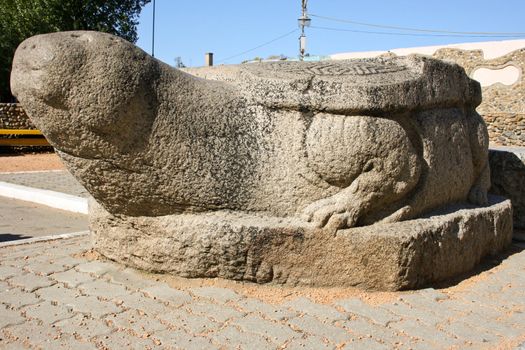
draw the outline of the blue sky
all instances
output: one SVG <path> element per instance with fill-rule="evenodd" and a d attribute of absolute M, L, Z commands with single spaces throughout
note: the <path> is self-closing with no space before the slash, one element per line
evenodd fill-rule
<path fill-rule="evenodd" d="M 266 0 L 262 1 L 246 0 L 156 0 L 155 56 L 165 62 L 173 65 L 178 55 L 187 66 L 203 66 L 205 52 L 214 52 L 216 63 L 234 64 L 257 56 L 262 57 L 273 55 L 297 56 L 299 31 L 251 52 L 224 61 L 224 59 L 248 50 L 297 29 L 297 19 L 300 15 L 301 0 Z M 467 32 L 525 32 L 525 0 L 454 0 L 308 0 L 309 14 L 353 21 L 401 27 Z M 386 50 L 395 48 L 496 40 L 506 40 L 519 38 L 500 38 L 437 36 L 418 36 L 358 33 L 350 31 L 360 31 L 409 33 L 401 30 L 370 27 L 312 17 L 312 26 L 346 30 L 340 31 L 315 28 L 307 28 L 308 52 L 314 55 L 326 55 L 341 52 Z M 151 54 L 152 14 L 152 2 L 142 10 L 138 29 L 139 39 L 137 44 Z"/>

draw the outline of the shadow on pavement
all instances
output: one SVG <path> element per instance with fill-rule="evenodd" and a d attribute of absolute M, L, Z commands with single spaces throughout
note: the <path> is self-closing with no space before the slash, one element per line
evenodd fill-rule
<path fill-rule="evenodd" d="M 437 289 L 441 289 L 453 287 L 457 285 L 465 280 L 497 267 L 506 259 L 515 254 L 520 253 L 525 250 L 525 246 L 514 240 L 507 249 L 496 255 L 488 256 L 481 260 L 479 264 L 471 270 L 465 273 L 459 275 L 453 278 L 440 282 L 430 284 L 426 287 L 431 287 Z"/>
<path fill-rule="evenodd" d="M 12 234 L 7 233 L 3 234 L 0 234 L 0 243 L 12 241 L 21 239 L 32 238 L 31 236 L 22 235 L 18 234 Z"/>

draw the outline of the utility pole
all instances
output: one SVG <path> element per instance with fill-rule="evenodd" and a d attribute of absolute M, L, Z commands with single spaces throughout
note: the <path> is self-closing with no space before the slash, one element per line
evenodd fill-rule
<path fill-rule="evenodd" d="M 302 2 L 302 14 L 300 18 L 298 20 L 299 27 L 301 28 L 301 35 L 299 38 L 299 52 L 300 60 L 303 61 L 305 55 L 306 49 L 306 42 L 305 27 L 309 27 L 311 22 L 311 20 L 308 16 L 307 11 L 307 4 L 308 0 L 301 0 Z"/>
<path fill-rule="evenodd" d="M 154 57 L 155 41 L 155 0 L 153 0 L 153 10 L 152 27 L 152 57 Z"/>

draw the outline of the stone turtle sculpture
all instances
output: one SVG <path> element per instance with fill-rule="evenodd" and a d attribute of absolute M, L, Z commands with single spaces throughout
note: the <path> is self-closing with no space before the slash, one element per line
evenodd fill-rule
<path fill-rule="evenodd" d="M 64 32 L 33 37 L 22 43 L 15 54 L 11 89 L 73 173 L 94 197 L 91 219 L 97 248 L 107 256 L 143 268 L 194 277 L 213 276 L 264 281 L 317 284 L 308 279 L 274 276 L 275 264 L 268 268 L 264 257 L 246 258 L 263 247 L 260 238 L 313 234 L 328 240 L 343 229 L 396 222 L 416 218 L 451 204 L 470 201 L 474 205 L 486 205 L 489 182 L 487 130 L 475 108 L 481 101 L 479 84 L 468 78 L 460 66 L 420 56 L 316 63 L 290 62 L 251 64 L 179 71 L 153 58 L 135 46 L 114 36 L 95 32 Z M 160 250 L 152 260 L 146 257 L 154 245 Z M 125 240 L 135 241 L 135 248 L 123 248 Z M 220 232 L 216 242 L 201 243 L 205 240 Z M 342 284 L 360 284 L 351 278 Z"/>

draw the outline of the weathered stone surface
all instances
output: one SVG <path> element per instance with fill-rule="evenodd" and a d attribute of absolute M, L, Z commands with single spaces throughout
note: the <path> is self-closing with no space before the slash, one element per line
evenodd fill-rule
<path fill-rule="evenodd" d="M 412 229 L 414 223 L 388 224 L 422 217 L 432 211 L 456 203 L 486 204 L 489 181 L 487 129 L 475 109 L 481 100 L 479 84 L 468 78 L 460 66 L 420 56 L 370 59 L 324 63 L 286 62 L 222 67 L 182 72 L 159 62 L 131 44 L 110 35 L 93 32 L 65 32 L 33 37 L 21 44 L 14 58 L 12 89 L 32 119 L 62 156 L 69 168 L 102 207 L 93 206 L 91 216 L 96 248 L 108 257 L 150 270 L 167 271 L 190 277 L 211 276 L 295 284 L 358 285 L 374 288 L 409 288 L 467 270 L 494 247 L 502 248 L 508 239 L 510 209 L 506 203 L 494 203 L 486 208 L 457 211 L 436 221 L 430 217 Z M 476 228 L 481 242 L 469 251 L 463 237 L 451 244 L 444 255 L 459 256 L 453 267 L 446 258 L 444 271 L 418 262 L 420 271 L 406 270 L 405 262 L 428 252 L 402 250 L 405 237 L 427 243 L 437 234 L 445 245 L 453 231 L 469 238 Z M 374 259 L 384 267 L 363 278 Z M 322 278 L 314 276 L 320 264 L 333 271 Z M 468 226 L 456 228 L 459 221 Z M 424 243 L 411 245 L 423 249 Z"/>
<path fill-rule="evenodd" d="M 525 229 L 525 147 L 495 147 L 490 150 L 489 156 L 491 172 L 491 185 L 490 192 L 511 199 L 513 208 L 514 227 L 518 229 Z"/>
<path fill-rule="evenodd" d="M 341 230 L 333 234 L 312 225 L 308 226 L 296 219 L 281 219 L 220 211 L 207 214 L 189 214 L 153 217 L 114 216 L 92 201 L 91 224 L 95 248 L 110 258 L 141 269 L 159 272 L 166 272 L 187 277 L 219 277 L 240 280 L 281 283 L 290 285 L 357 286 L 365 288 L 391 290 L 417 288 L 467 271 L 475 266 L 483 256 L 498 252 L 510 243 L 512 232 L 512 215 L 510 201 L 491 196 L 490 206 L 484 208 L 460 207 L 450 209 L 450 213 L 435 213 L 423 218 L 394 223 L 387 223 Z"/>

